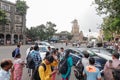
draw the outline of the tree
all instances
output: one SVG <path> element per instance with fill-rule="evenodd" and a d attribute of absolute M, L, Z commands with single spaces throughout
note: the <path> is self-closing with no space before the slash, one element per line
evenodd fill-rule
<path fill-rule="evenodd" d="M 26 36 L 34 41 L 37 40 L 37 37 L 36 33 L 37 35 L 36 31 L 36 27 L 31 27 L 29 30 L 27 27 L 26 32 Z"/>
<path fill-rule="evenodd" d="M 46 33 L 48 36 L 48 40 L 52 38 L 53 34 L 56 34 L 54 33 L 58 30 L 55 29 L 56 25 L 53 23 L 49 21 L 49 22 L 46 23 Z"/>
<path fill-rule="evenodd" d="M 95 0 L 95 4 L 97 4 L 98 5 L 97 10 L 98 14 L 102 14 L 100 15 L 105 14 L 107 14 L 107 17 L 103 18 L 106 20 L 103 21 L 102 28 L 104 32 L 105 38 L 108 39 L 115 37 L 112 35 L 115 34 L 120 34 L 120 7 L 119 9 L 120 5 L 120 0 Z"/>
<path fill-rule="evenodd" d="M 72 34 L 68 34 L 67 36 L 68 40 L 71 40 L 73 36 Z"/>
<path fill-rule="evenodd" d="M 46 28 L 44 24 L 40 24 L 42 25 L 36 27 L 37 32 L 36 30 L 36 36 L 37 36 L 39 40 L 45 40 L 47 36 L 46 33 Z"/>
<path fill-rule="evenodd" d="M 7 17 L 5 12 L 1 10 L 0 11 L 0 25 L 4 25 L 7 24 L 8 21 L 6 17 Z"/>
<path fill-rule="evenodd" d="M 27 6 L 25 1 L 21 1 L 19 0 L 16 2 L 16 10 L 19 14 L 24 15 L 26 14 L 28 6 Z"/>
<path fill-rule="evenodd" d="M 55 33 L 57 30 L 55 30 L 56 25 L 51 22 L 47 22 L 46 25 L 42 24 L 38 26 L 34 27 L 31 27 L 29 30 L 27 27 L 26 33 L 27 37 L 28 37 L 35 41 L 36 40 L 47 40 L 51 39 L 51 38 Z"/>
<path fill-rule="evenodd" d="M 98 5 L 97 10 L 99 14 L 108 14 L 114 16 L 119 16 L 120 18 L 120 7 L 119 9 L 120 5 L 120 0 L 95 0 L 95 4 L 97 4 Z"/>

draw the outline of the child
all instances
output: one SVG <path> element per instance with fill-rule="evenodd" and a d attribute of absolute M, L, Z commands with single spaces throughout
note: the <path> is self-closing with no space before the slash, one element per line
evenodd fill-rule
<path fill-rule="evenodd" d="M 22 80 L 22 76 L 23 68 L 25 64 L 23 60 L 22 61 L 21 56 L 22 55 L 18 54 L 15 56 L 14 65 L 14 80 Z"/>

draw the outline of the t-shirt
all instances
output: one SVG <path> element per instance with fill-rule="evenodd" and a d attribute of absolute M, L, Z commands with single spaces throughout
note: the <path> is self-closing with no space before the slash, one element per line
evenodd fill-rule
<path fill-rule="evenodd" d="M 86 74 L 87 78 L 87 80 L 98 80 L 96 79 L 101 78 L 101 75 L 99 69 L 93 66 L 89 65 L 90 66 L 86 66 L 84 69 L 83 74 Z"/>
<path fill-rule="evenodd" d="M 0 71 L 0 80 L 10 80 L 10 72 L 8 70 L 8 72 L 2 69 Z"/>
<path fill-rule="evenodd" d="M 89 64 L 89 59 L 87 58 L 82 58 L 82 63 L 84 67 L 88 66 Z"/>

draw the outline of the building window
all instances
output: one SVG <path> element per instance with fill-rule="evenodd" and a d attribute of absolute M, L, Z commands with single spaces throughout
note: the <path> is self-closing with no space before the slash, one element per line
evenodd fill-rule
<path fill-rule="evenodd" d="M 10 5 L 5 3 L 1 3 L 1 9 L 6 11 L 10 11 Z"/>
<path fill-rule="evenodd" d="M 10 32 L 10 24 L 6 24 L 8 25 L 5 25 L 5 32 Z"/>
<path fill-rule="evenodd" d="M 22 21 L 22 17 L 19 15 L 15 15 L 15 19 L 16 23 L 21 23 Z"/>
<path fill-rule="evenodd" d="M 22 32 L 22 26 L 20 25 L 16 25 L 15 30 L 15 32 L 20 33 Z"/>
<path fill-rule="evenodd" d="M 11 21 L 10 14 L 11 13 L 6 13 L 7 17 L 7 20 L 10 21 Z"/>

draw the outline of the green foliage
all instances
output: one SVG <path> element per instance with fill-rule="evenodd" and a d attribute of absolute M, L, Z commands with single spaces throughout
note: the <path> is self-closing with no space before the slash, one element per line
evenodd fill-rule
<path fill-rule="evenodd" d="M 48 39 L 52 38 L 53 34 L 56 34 L 54 33 L 58 30 L 55 29 L 56 25 L 51 22 L 47 22 L 46 25 L 46 32 L 49 37 L 48 38 Z"/>
<path fill-rule="evenodd" d="M 0 11 L 0 25 L 4 25 L 7 24 L 8 20 L 5 18 L 7 17 L 5 12 L 1 10 Z"/>
<path fill-rule="evenodd" d="M 25 1 L 20 1 L 20 0 L 16 2 L 16 10 L 19 14 L 23 15 L 26 14 L 28 6 L 27 8 L 27 6 Z"/>
<path fill-rule="evenodd" d="M 120 7 L 119 9 L 120 5 L 120 0 L 95 0 L 95 4 L 97 4 L 98 5 L 97 10 L 99 14 L 109 14 L 115 16 L 117 16 L 119 14 L 120 16 L 119 12 L 120 14 Z"/>
<path fill-rule="evenodd" d="M 33 40 L 48 40 L 54 35 L 57 30 L 55 30 L 56 25 L 51 22 L 47 22 L 46 25 L 46 26 L 43 24 L 40 25 L 35 27 L 31 27 L 30 29 L 27 29 L 26 33 L 27 37 L 32 39 Z"/>
<path fill-rule="evenodd" d="M 109 15 L 108 16 L 104 18 L 104 20 L 102 26 L 104 32 L 105 38 L 106 39 L 112 39 L 114 37 L 113 34 L 113 33 L 118 34 L 120 34 L 120 0 L 95 0 L 95 4 L 97 4 L 98 5 L 97 10 L 98 14 L 102 14 L 100 15 L 105 14 Z"/>
<path fill-rule="evenodd" d="M 73 36 L 74 35 L 68 34 L 67 36 L 68 40 L 71 40 Z"/>

